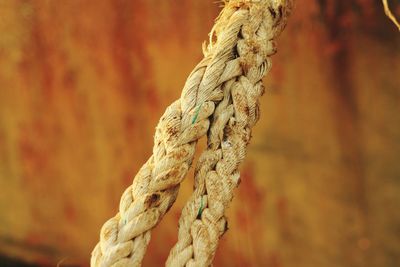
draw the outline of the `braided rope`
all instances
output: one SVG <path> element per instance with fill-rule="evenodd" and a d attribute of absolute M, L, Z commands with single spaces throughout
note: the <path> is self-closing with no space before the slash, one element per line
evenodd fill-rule
<path fill-rule="evenodd" d="M 210 124 L 208 117 L 214 112 L 215 103 L 219 102 L 223 97 L 221 86 L 224 82 L 241 74 L 239 62 L 235 57 L 233 49 L 237 42 L 239 29 L 246 19 L 247 12 L 236 12 L 229 17 L 221 31 L 216 34 L 217 41 L 209 45 L 204 58 L 193 71 L 186 82 L 180 98 L 168 107 L 157 125 L 154 141 L 153 154 L 150 158 L 142 167 L 134 179 L 132 185 L 128 187 L 122 195 L 119 207 L 119 213 L 104 224 L 100 234 L 100 241 L 93 250 L 91 260 L 91 266 L 140 266 L 143 257 L 150 239 L 150 232 L 162 218 L 175 201 L 180 184 L 186 175 L 193 159 L 197 140 L 206 134 Z"/>
<path fill-rule="evenodd" d="M 203 205 L 203 194 L 206 209 L 200 216 L 207 219 L 208 209 L 215 208 L 213 193 L 206 195 L 207 182 L 202 177 L 216 166 L 216 174 L 237 177 L 237 165 L 244 157 L 243 151 L 249 139 L 249 128 L 258 119 L 258 109 L 257 98 L 262 92 L 261 80 L 270 64 L 266 59 L 274 52 L 272 39 L 282 28 L 284 24 L 281 18 L 283 6 L 276 4 L 286 0 L 230 0 L 226 4 L 210 34 L 210 43 L 204 51 L 204 58 L 188 77 L 180 98 L 168 107 L 157 125 L 154 141 L 153 154 L 136 175 L 131 186 L 126 189 L 121 198 L 119 212 L 105 223 L 101 229 L 100 240 L 92 252 L 91 266 L 140 266 L 142 260 L 149 242 L 151 229 L 156 226 L 175 201 L 180 184 L 186 175 L 192 163 L 197 141 L 209 131 L 209 149 L 204 153 L 210 157 L 203 156 L 199 166 L 205 165 L 197 171 L 196 189 L 202 197 L 191 200 L 183 212 L 182 217 L 193 217 L 193 210 L 185 213 L 187 207 Z M 182 242 L 181 231 L 186 232 L 180 229 L 180 238 L 169 259 L 167 264 L 171 266 L 184 266 L 184 260 L 178 260 L 181 264 L 175 264 L 174 255 L 191 259 L 194 254 L 196 261 L 205 251 L 210 252 L 196 265 L 205 266 L 211 263 L 216 247 L 212 250 L 202 248 L 206 243 L 203 239 L 188 237 L 189 242 Z M 230 144 L 228 149 L 223 144 L 221 150 L 222 131 L 228 121 L 232 137 L 225 138 L 223 143 Z M 181 253 L 189 249 L 179 250 L 183 243 L 188 244 L 193 240 L 192 253 Z M 218 233 L 214 231 L 215 241 L 221 234 L 224 228 L 218 227 Z M 211 129 L 209 117 L 214 113 Z M 220 218 L 206 221 L 208 222 L 220 222 Z M 273 27 L 272 35 L 265 33 Z M 243 139 L 243 144 L 237 141 L 239 137 Z M 228 198 L 230 193 L 224 193 Z M 222 200 L 217 203 L 226 203 Z"/>
<path fill-rule="evenodd" d="M 241 8 L 248 10 L 249 18 L 243 25 L 240 33 L 241 37 L 238 41 L 237 48 L 238 57 L 240 58 L 243 74 L 235 79 L 227 82 L 223 86 L 224 98 L 217 106 L 213 115 L 212 123 L 208 136 L 208 148 L 201 156 L 196 167 L 195 176 L 195 189 L 193 194 L 183 210 L 179 223 L 179 230 L 178 241 L 171 251 L 166 266 L 210 266 L 216 251 L 219 239 L 227 229 L 227 224 L 224 213 L 233 196 L 233 192 L 240 180 L 238 166 L 244 160 L 247 146 L 251 137 L 251 129 L 259 119 L 259 105 L 258 100 L 264 91 L 262 79 L 272 66 L 270 58 L 275 52 L 274 39 L 282 30 L 290 10 L 290 2 L 287 6 L 277 5 L 272 1 L 258 1 Z M 234 13 L 239 11 L 237 3 L 244 1 L 230 1 L 228 6 Z"/>

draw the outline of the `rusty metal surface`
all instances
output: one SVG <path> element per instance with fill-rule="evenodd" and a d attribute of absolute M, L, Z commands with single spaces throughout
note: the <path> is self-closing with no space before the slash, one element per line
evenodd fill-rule
<path fill-rule="evenodd" d="M 218 12 L 218 6 L 211 1 L 186 0 L 176 1 L 135 0 L 67 1 L 0 1 L 0 254 L 51 267 L 64 258 L 62 265 L 87 266 L 90 252 L 97 240 L 100 227 L 117 209 L 120 196 L 151 151 L 154 128 L 165 107 L 178 97 L 186 77 L 201 57 L 201 46 Z M 266 81 L 267 91 L 262 100 L 261 120 L 255 129 L 247 160 L 242 169 L 242 182 L 229 212 L 229 230 L 223 238 L 215 260 L 215 266 L 266 266 L 277 267 L 352 266 L 357 267 L 396 266 L 400 264 L 400 127 L 400 35 L 384 15 L 379 1 L 365 0 L 343 1 L 323 0 L 299 0 L 287 28 L 280 40 L 272 71 Z M 183 185 L 177 203 L 154 232 L 144 266 L 161 266 L 176 238 L 179 212 L 192 189 L 192 179 L 190 175 Z M 392 3 L 399 17 L 399 5 Z"/>

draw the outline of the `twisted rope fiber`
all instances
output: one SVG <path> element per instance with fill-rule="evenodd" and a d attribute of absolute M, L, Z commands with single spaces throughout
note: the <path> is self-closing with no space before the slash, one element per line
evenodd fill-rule
<path fill-rule="evenodd" d="M 153 154 L 136 175 L 131 186 L 126 189 L 121 198 L 118 213 L 104 224 L 100 233 L 100 240 L 93 250 L 91 260 L 91 266 L 140 266 L 148 244 L 150 240 L 150 230 L 155 227 L 175 201 L 180 184 L 187 173 L 193 159 L 197 140 L 206 134 L 210 124 L 209 117 L 214 111 L 215 104 L 222 100 L 223 96 L 222 85 L 241 74 L 240 60 L 236 56 L 235 47 L 237 43 L 239 30 L 247 18 L 247 12 L 243 11 L 224 16 L 224 25 L 210 35 L 217 40 L 211 42 L 204 52 L 205 57 L 195 68 L 187 80 L 180 98 L 168 107 L 157 125 L 154 140 Z"/>
<path fill-rule="evenodd" d="M 275 52 L 274 40 L 284 27 L 291 8 L 291 2 L 271 1 L 230 1 L 223 12 L 229 13 L 246 11 L 248 19 L 242 26 L 237 46 L 237 51 L 243 71 L 242 75 L 223 84 L 224 99 L 218 104 L 212 117 L 212 123 L 208 135 L 208 148 L 202 154 L 196 167 L 195 176 L 195 188 L 193 194 L 184 208 L 179 223 L 179 230 L 178 241 L 171 251 L 166 266 L 207 266 L 211 264 L 216 251 L 219 239 L 227 229 L 225 211 L 233 196 L 233 191 L 240 181 L 238 166 L 244 160 L 247 146 L 251 137 L 251 129 L 259 119 L 259 104 L 258 100 L 264 91 L 262 80 L 271 67 L 271 62 L 270 58 Z"/>

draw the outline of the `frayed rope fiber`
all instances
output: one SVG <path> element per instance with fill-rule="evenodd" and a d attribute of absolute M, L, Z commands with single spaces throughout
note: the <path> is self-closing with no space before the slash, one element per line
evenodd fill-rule
<path fill-rule="evenodd" d="M 386 15 L 395 25 L 398 29 L 400 32 L 400 24 L 397 20 L 396 18 L 391 11 L 391 9 L 390 8 L 387 0 L 382 0 L 383 5 L 384 7 L 384 11 Z"/>

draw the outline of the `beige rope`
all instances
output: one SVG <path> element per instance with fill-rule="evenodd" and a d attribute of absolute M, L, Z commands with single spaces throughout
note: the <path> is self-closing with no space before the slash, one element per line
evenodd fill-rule
<path fill-rule="evenodd" d="M 150 239 L 150 230 L 155 227 L 175 201 L 180 183 L 185 177 L 192 162 L 197 140 L 206 134 L 210 125 L 209 116 L 215 113 L 213 125 L 210 130 L 209 144 L 216 142 L 212 147 L 217 161 L 228 161 L 229 150 L 232 156 L 243 152 L 242 144 L 236 143 L 237 134 L 227 139 L 228 144 L 232 141 L 228 150 L 218 148 L 215 135 L 220 136 L 220 129 L 227 121 L 234 122 L 241 113 L 235 110 L 235 117 L 230 118 L 234 107 L 239 108 L 238 103 L 229 104 L 230 94 L 242 86 L 247 94 L 257 96 L 261 94 L 262 86 L 259 81 L 269 66 L 267 59 L 273 52 L 272 38 L 283 28 L 284 24 L 286 0 L 234 0 L 228 1 L 210 35 L 210 44 L 204 52 L 205 56 L 188 78 L 180 98 L 168 107 L 157 125 L 154 141 L 153 154 L 140 170 L 134 179 L 133 184 L 127 188 L 121 198 L 119 212 L 105 223 L 101 229 L 100 240 L 92 252 L 91 266 L 140 266 Z M 250 126 L 258 118 L 256 98 L 247 99 Z M 194 256 L 198 255 L 199 247 L 205 244 L 200 241 L 193 245 Z M 206 195 L 204 207 L 212 207 L 212 197 L 208 206 Z M 213 255 L 209 254 L 204 262 L 211 262 Z M 241 127 L 247 131 L 247 124 L 241 123 Z M 238 158 L 232 158 L 233 165 L 243 155 Z M 224 105 L 229 106 L 226 112 L 222 109 Z M 202 217 L 206 218 L 208 211 L 204 211 Z M 224 174 L 229 175 L 226 171 L 230 170 L 232 166 L 225 170 Z M 223 167 L 230 164 L 221 163 Z M 219 105 L 216 111 L 214 106 Z"/>
<path fill-rule="evenodd" d="M 226 220 L 224 216 L 225 211 L 233 196 L 233 189 L 238 185 L 240 175 L 238 171 L 238 166 L 244 159 L 246 152 L 246 148 L 251 136 L 251 128 L 257 121 L 259 117 L 259 108 L 258 99 L 264 93 L 263 85 L 261 80 L 271 67 L 270 56 L 275 53 L 274 39 L 281 31 L 284 26 L 291 7 L 291 3 L 280 1 L 261 1 L 257 2 L 241 1 L 230 1 L 223 11 L 227 13 L 247 11 L 248 17 L 241 30 L 241 37 L 238 41 L 237 50 L 244 73 L 239 77 L 224 84 L 224 98 L 217 106 L 213 116 L 212 125 L 208 134 L 208 149 L 202 154 L 196 167 L 195 182 L 195 189 L 193 194 L 183 210 L 179 223 L 179 231 L 178 242 L 171 251 L 166 266 L 210 266 L 218 245 L 218 241 L 227 228 Z M 219 22 L 223 23 L 225 14 L 223 12 Z M 237 4 L 247 2 L 245 7 Z"/>
<path fill-rule="evenodd" d="M 219 40 L 211 46 L 203 59 L 190 75 L 182 92 L 181 98 L 168 107 L 156 128 L 155 141 L 153 149 L 153 154 L 135 177 L 132 185 L 125 190 L 120 202 L 119 213 L 104 224 L 100 234 L 100 241 L 92 251 L 91 266 L 139 266 L 143 257 L 150 239 L 150 231 L 161 219 L 175 201 L 180 183 L 185 176 L 192 162 L 197 140 L 206 134 L 210 124 L 208 118 L 213 113 L 215 104 L 222 99 L 223 95 L 221 84 L 241 74 L 239 63 L 235 58 L 234 46 L 236 45 L 240 28 L 246 18 L 245 12 L 237 12 L 228 19 L 225 26 L 216 36 Z"/>

